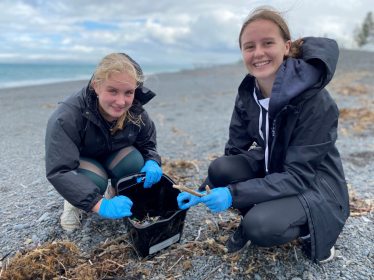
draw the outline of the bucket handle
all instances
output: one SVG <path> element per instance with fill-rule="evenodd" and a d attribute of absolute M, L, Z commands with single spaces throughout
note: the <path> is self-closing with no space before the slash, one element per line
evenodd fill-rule
<path fill-rule="evenodd" d="M 135 179 L 137 179 L 139 177 L 143 177 L 140 183 L 145 181 L 145 178 L 146 172 L 138 172 L 140 173 L 135 173 L 128 175 L 127 176 L 120 179 L 117 183 L 115 187 L 116 194 L 117 196 L 119 192 L 118 190 L 118 186 L 120 183 Z M 126 187 L 120 190 L 123 190 L 131 187 L 139 183 L 137 182 L 133 184 Z"/>
<path fill-rule="evenodd" d="M 137 172 L 139 173 L 135 173 L 127 175 L 119 180 L 115 186 L 116 195 L 118 196 L 119 191 L 118 190 L 118 185 L 123 182 L 134 179 L 139 177 L 143 177 L 141 181 L 142 182 L 144 182 L 145 178 L 146 172 Z M 168 181 L 174 185 L 175 183 L 174 181 L 165 174 L 162 174 L 162 178 L 164 178 L 168 180 Z M 122 189 L 121 190 L 121 191 L 128 188 L 133 186 L 139 183 L 137 183 L 137 182 L 133 184 Z"/>

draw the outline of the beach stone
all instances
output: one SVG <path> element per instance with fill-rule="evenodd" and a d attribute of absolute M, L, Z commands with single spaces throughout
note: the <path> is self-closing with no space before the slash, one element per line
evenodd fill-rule
<path fill-rule="evenodd" d="M 32 236 L 31 238 L 33 242 L 34 243 L 36 244 L 38 241 L 38 239 L 36 235 L 35 234 L 33 235 Z"/>
<path fill-rule="evenodd" d="M 86 236 L 82 238 L 81 241 L 84 242 L 88 241 L 92 238 L 88 236 Z"/>
<path fill-rule="evenodd" d="M 28 185 L 30 187 L 35 186 L 41 183 L 41 179 L 39 179 L 34 181 Z"/>
<path fill-rule="evenodd" d="M 17 231 L 25 229 L 24 228 L 24 226 L 25 225 L 22 224 L 14 226 L 14 228 L 13 229 Z"/>
<path fill-rule="evenodd" d="M 45 213 L 36 221 L 40 223 L 41 222 L 45 220 L 47 220 L 45 219 L 49 216 L 49 212 L 47 212 Z"/>

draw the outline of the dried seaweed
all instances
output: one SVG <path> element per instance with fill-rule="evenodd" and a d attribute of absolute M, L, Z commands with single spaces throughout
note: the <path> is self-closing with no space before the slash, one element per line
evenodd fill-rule
<path fill-rule="evenodd" d="M 369 109 L 365 107 L 360 107 L 362 108 L 343 108 L 339 110 L 340 112 L 340 117 L 339 119 L 340 123 L 348 123 L 353 130 L 356 131 L 363 131 L 367 130 L 368 127 L 372 127 L 374 122 L 374 110 Z M 347 131 L 345 130 L 341 130 L 343 134 L 347 135 Z"/>
<path fill-rule="evenodd" d="M 349 197 L 350 211 L 351 211 L 350 215 L 351 217 L 358 216 L 366 215 L 373 210 L 373 205 L 371 201 L 373 199 L 364 199 L 357 195 L 356 191 L 354 190 L 350 184 L 348 184 Z"/>
<path fill-rule="evenodd" d="M 170 161 L 168 159 L 164 158 L 162 159 L 163 163 L 162 168 L 164 174 L 165 174 L 175 181 L 177 184 L 181 183 L 185 183 L 190 180 L 190 178 L 194 176 L 196 172 L 199 172 L 198 161 L 196 160 L 190 161 L 178 159 Z"/>
<path fill-rule="evenodd" d="M 335 92 L 341 95 L 363 95 L 368 94 L 370 93 L 368 85 L 362 84 L 360 80 L 364 77 L 372 77 L 374 73 L 364 72 L 355 72 L 353 73 L 348 73 L 341 75 L 335 75 L 334 79 L 331 81 L 328 87 L 332 89 Z"/>
<path fill-rule="evenodd" d="M 73 278 L 82 280 L 99 279 L 109 276 L 129 276 L 120 271 L 128 264 L 122 264 L 134 256 L 133 247 L 127 243 L 128 234 L 103 245 L 96 249 L 90 257 L 82 256 L 77 247 L 72 242 L 57 242 L 47 243 L 37 248 L 32 248 L 17 253 L 9 262 L 4 271 L 1 279 L 15 279 L 19 280 L 34 279 L 51 279 L 57 277 Z"/>

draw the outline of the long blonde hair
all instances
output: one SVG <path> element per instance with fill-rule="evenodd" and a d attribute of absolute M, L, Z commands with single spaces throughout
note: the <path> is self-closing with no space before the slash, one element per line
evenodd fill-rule
<path fill-rule="evenodd" d="M 298 58 L 300 55 L 300 48 L 303 43 L 303 39 L 299 39 L 295 41 L 292 41 L 289 29 L 287 24 L 283 16 L 284 13 L 278 11 L 270 6 L 260 6 L 251 12 L 243 24 L 239 36 L 239 45 L 240 49 L 242 48 L 241 43 L 241 38 L 245 28 L 251 23 L 257 20 L 268 20 L 273 22 L 279 27 L 282 38 L 286 43 L 289 39 L 291 42 L 290 51 L 284 58 L 291 57 Z"/>
<path fill-rule="evenodd" d="M 138 65 L 134 65 L 135 62 L 130 59 L 127 55 L 118 53 L 113 53 L 104 57 L 99 63 L 97 67 L 94 72 L 94 76 L 90 84 L 90 86 L 93 90 L 94 86 L 94 82 L 100 85 L 101 81 L 107 80 L 114 74 L 127 72 L 131 76 L 135 79 L 137 83 L 137 87 L 143 83 L 145 79 L 143 75 L 142 71 Z M 130 109 L 134 105 L 138 105 L 140 101 L 137 101 L 135 96 L 132 106 L 123 114 L 117 119 L 117 122 L 111 133 L 113 136 L 118 130 L 122 130 L 124 125 L 128 122 L 134 123 L 139 126 L 142 121 L 140 113 L 139 115 L 132 114 Z"/>

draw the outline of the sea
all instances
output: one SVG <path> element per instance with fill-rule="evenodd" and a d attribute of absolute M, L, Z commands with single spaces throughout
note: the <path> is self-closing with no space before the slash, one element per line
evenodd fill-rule
<path fill-rule="evenodd" d="M 33 85 L 39 85 L 48 84 L 67 81 L 84 80 L 90 79 L 96 66 L 97 65 L 78 65 L 60 64 L 62 65 L 54 64 L 0 64 L 0 88 L 6 88 L 21 87 Z M 151 65 L 142 65 L 142 69 L 145 75 L 150 75 L 167 72 L 177 72 L 186 69 L 191 69 L 195 67 L 186 65 L 180 66 L 172 65 L 174 66 L 165 65 L 161 66 Z"/>

